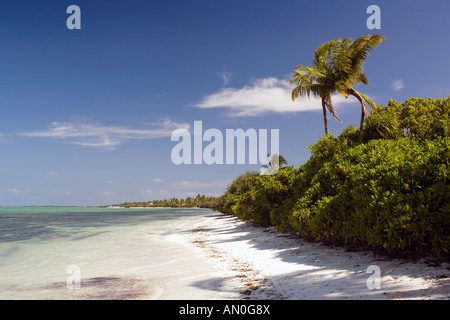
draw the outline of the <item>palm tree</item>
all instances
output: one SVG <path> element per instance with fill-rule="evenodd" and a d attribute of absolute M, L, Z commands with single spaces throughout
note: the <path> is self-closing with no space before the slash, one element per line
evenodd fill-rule
<path fill-rule="evenodd" d="M 321 45 L 315 52 L 315 57 L 313 61 L 313 67 L 307 67 L 298 65 L 291 83 L 296 82 L 297 86 L 293 90 L 291 96 L 293 100 L 300 96 L 310 96 L 311 92 L 315 97 L 320 97 L 322 101 L 323 114 L 324 118 L 325 133 L 328 134 L 328 128 L 326 110 L 327 109 L 332 113 L 335 118 L 342 122 L 336 114 L 331 102 L 331 96 L 337 91 L 347 98 L 350 94 L 354 96 L 361 102 L 362 110 L 360 129 L 362 131 L 365 117 L 369 115 L 366 106 L 366 101 L 373 109 L 377 105 L 365 95 L 352 88 L 354 84 L 361 83 L 368 84 L 368 77 L 363 71 L 364 61 L 372 50 L 386 38 L 382 35 L 376 34 L 371 37 L 368 35 L 363 36 L 354 41 L 351 38 L 339 39 L 327 42 Z"/>
<path fill-rule="evenodd" d="M 372 108 L 376 108 L 376 104 L 364 94 L 354 89 L 353 84 L 362 83 L 367 85 L 369 81 L 367 76 L 363 70 L 364 63 L 370 52 L 382 42 L 383 42 L 386 37 L 380 34 L 376 34 L 371 36 L 367 35 L 360 37 L 354 41 L 350 38 L 346 38 L 342 40 L 338 39 L 338 48 L 334 55 L 328 57 L 332 62 L 333 68 L 337 78 L 336 87 L 339 92 L 346 98 L 350 95 L 355 96 L 361 104 L 362 108 L 361 116 L 360 129 L 361 131 L 363 129 L 365 117 L 370 115 L 369 114 L 366 107 L 366 101 Z"/>
<path fill-rule="evenodd" d="M 271 154 L 267 154 L 268 161 L 268 165 L 262 165 L 261 167 L 266 169 L 264 173 L 264 174 L 271 175 L 276 174 L 280 168 L 281 169 L 284 166 L 288 164 L 287 160 L 281 155 L 277 154 L 273 154 L 271 158 L 270 155 Z"/>
<path fill-rule="evenodd" d="M 342 122 L 335 112 L 334 108 L 331 101 L 331 96 L 337 91 L 336 80 L 333 69 L 332 60 L 328 58 L 336 53 L 334 53 L 339 44 L 338 40 L 328 42 L 320 46 L 315 52 L 315 57 L 313 61 L 313 67 L 307 67 L 299 64 L 294 72 L 294 77 L 291 81 L 291 83 L 296 82 L 296 86 L 293 90 L 291 96 L 293 102 L 298 96 L 303 97 L 308 96 L 308 99 L 311 94 L 315 97 L 320 97 L 322 105 L 324 122 L 325 134 L 328 134 L 327 110 L 338 120 Z"/>

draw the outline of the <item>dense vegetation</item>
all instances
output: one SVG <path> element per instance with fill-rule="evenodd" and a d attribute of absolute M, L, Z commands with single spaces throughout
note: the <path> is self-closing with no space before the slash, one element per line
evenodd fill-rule
<path fill-rule="evenodd" d="M 210 197 L 203 195 L 198 194 L 196 198 L 189 197 L 182 199 L 173 198 L 160 200 L 156 200 L 143 202 L 126 202 L 121 204 L 115 205 L 121 207 L 161 207 L 184 208 L 182 207 L 190 208 L 194 207 L 205 208 L 211 208 L 215 200 L 215 197 Z"/>
<path fill-rule="evenodd" d="M 312 155 L 308 161 L 299 167 L 285 167 L 272 176 L 260 175 L 256 172 L 247 172 L 234 180 L 228 187 L 224 195 L 216 199 L 214 208 L 222 212 L 233 214 L 245 220 L 268 226 L 273 225 L 283 232 L 295 232 L 303 236 L 321 241 L 350 244 L 390 252 L 409 252 L 439 255 L 450 254 L 450 186 L 449 181 L 450 139 L 449 99 L 432 99 L 410 98 L 402 104 L 392 100 L 386 107 L 379 106 L 371 111 L 370 117 L 366 118 L 363 131 L 349 126 L 337 137 L 327 134 L 310 148 Z"/>

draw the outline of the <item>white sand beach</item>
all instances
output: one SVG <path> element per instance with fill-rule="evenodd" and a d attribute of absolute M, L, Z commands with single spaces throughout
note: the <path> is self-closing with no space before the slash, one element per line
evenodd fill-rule
<path fill-rule="evenodd" d="M 173 220 L 120 225 L 115 224 L 94 228 L 84 228 L 70 237 L 22 240 L 3 244 L 0 254 L 3 258 L 0 264 L 0 299 L 21 299 L 130 300 L 219 300 L 357 299 L 450 299 L 450 262 L 443 262 L 438 265 L 435 260 L 404 261 L 379 255 L 375 257 L 372 252 L 350 252 L 342 247 L 332 247 L 279 233 L 272 228 L 255 227 L 234 217 L 207 210 Z M 80 269 L 80 288 L 70 289 L 68 284 L 72 277 L 66 268 L 72 265 Z M 380 288 L 371 288 L 375 283 L 373 270 L 379 270 Z M 128 212 L 124 212 L 128 220 L 133 218 Z"/>
<path fill-rule="evenodd" d="M 450 299 L 450 264 L 444 261 L 438 265 L 429 259 L 422 259 L 418 261 L 406 261 L 390 258 L 380 255 L 374 256 L 372 252 L 350 252 L 341 247 L 332 247 L 279 233 L 272 228 L 255 227 L 232 216 L 216 214 L 201 220 L 189 230 L 180 229 L 167 232 L 162 237 L 166 240 L 185 245 L 187 252 L 196 252 L 195 260 L 199 271 L 210 270 L 195 279 L 187 277 L 175 278 L 172 290 L 160 290 L 166 293 L 154 298 L 167 299 L 329 299 Z M 380 289 L 374 288 L 375 270 L 379 270 Z M 203 259 L 205 264 L 200 267 L 199 258 Z"/>

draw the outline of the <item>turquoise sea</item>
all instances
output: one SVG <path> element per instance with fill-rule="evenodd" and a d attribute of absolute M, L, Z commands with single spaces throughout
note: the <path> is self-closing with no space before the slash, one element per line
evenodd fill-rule
<path fill-rule="evenodd" d="M 181 253 L 185 248 L 164 238 L 164 234 L 191 226 L 205 217 L 215 213 L 211 210 L 196 209 L 148 208 L 143 209 L 84 207 L 0 207 L 0 299 L 150 299 L 160 297 L 164 281 L 169 281 L 170 275 L 167 271 L 174 268 Z"/>

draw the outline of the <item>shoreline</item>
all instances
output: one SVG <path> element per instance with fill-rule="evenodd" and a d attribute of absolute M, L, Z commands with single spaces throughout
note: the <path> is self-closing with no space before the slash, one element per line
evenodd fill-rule
<path fill-rule="evenodd" d="M 181 238 L 177 240 L 196 252 L 207 263 L 216 269 L 225 282 L 217 282 L 217 287 L 210 289 L 239 292 L 239 299 L 263 300 L 344 299 L 356 300 L 365 299 L 450 299 L 450 263 L 445 262 L 438 266 L 427 264 L 427 260 L 409 261 L 378 255 L 374 257 L 372 251 L 350 252 L 341 247 L 333 247 L 284 234 L 276 232 L 274 227 L 263 228 L 254 226 L 235 217 L 218 213 L 200 221 L 187 230 L 175 231 Z M 377 270 L 380 275 L 379 279 L 380 289 L 376 286 Z"/>
<path fill-rule="evenodd" d="M 7 258 L 0 271 L 0 300 L 30 299 L 35 300 L 194 300 L 316 300 L 334 299 L 338 300 L 387 299 L 450 299 L 450 261 L 443 262 L 439 265 L 428 259 L 408 261 L 378 255 L 374 257 L 372 251 L 351 251 L 343 247 L 333 247 L 274 231 L 275 227 L 257 227 L 236 217 L 209 210 L 200 213 L 157 222 L 106 225 L 98 229 L 90 227 L 85 230 L 79 230 L 69 237 L 42 239 L 25 239 L 20 242 L 4 242 L 0 249 L 0 254 Z M 75 266 L 79 270 L 80 290 L 72 290 L 67 285 L 71 277 L 67 272 L 68 266 Z M 379 269 L 381 288 L 368 288 L 368 281 L 376 275 L 373 271 L 374 267 Z"/>

